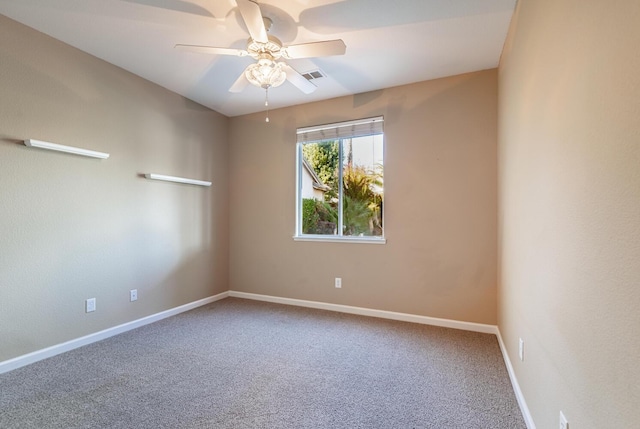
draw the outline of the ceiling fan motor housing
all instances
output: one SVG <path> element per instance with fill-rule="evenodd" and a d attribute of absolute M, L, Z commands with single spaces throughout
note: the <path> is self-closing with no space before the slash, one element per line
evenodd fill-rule
<path fill-rule="evenodd" d="M 270 54 L 273 59 L 279 59 L 282 55 L 281 48 L 282 50 L 282 42 L 274 36 L 270 35 L 268 37 L 268 42 L 264 43 L 258 42 L 251 38 L 248 40 L 247 51 L 251 57 L 257 60 L 265 53 Z"/>

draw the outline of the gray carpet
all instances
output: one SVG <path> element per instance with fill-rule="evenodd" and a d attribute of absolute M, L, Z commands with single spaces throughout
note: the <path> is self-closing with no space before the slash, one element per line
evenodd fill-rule
<path fill-rule="evenodd" d="M 491 335 L 229 298 L 200 308 L 40 362 L 0 375 L 0 428 L 6 428 L 333 428 L 526 428 L 516 401 L 495 336 Z"/>

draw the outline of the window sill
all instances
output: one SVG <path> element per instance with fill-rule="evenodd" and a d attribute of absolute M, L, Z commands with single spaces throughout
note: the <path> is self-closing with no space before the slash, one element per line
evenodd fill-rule
<path fill-rule="evenodd" d="M 324 242 L 342 243 L 375 244 L 386 244 L 386 239 L 381 237 L 359 237 L 349 236 L 345 237 L 333 236 L 309 235 L 305 235 L 301 236 L 293 236 L 294 241 Z"/>

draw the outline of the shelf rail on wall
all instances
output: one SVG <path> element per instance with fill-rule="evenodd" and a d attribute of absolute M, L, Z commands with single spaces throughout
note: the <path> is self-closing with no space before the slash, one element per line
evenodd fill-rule
<path fill-rule="evenodd" d="M 195 185 L 208 187 L 211 186 L 212 182 L 192 179 L 173 176 L 164 175 L 152 173 L 146 173 L 145 176 L 147 179 L 174 182 Z"/>
<path fill-rule="evenodd" d="M 38 148 L 55 151 L 69 153 L 82 156 L 94 158 L 104 159 L 108 158 L 111 154 L 96 151 L 53 143 L 32 139 L 28 139 L 24 141 L 25 146 Z"/>

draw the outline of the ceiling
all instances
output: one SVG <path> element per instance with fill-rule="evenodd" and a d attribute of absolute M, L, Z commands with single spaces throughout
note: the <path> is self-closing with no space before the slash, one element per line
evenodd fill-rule
<path fill-rule="evenodd" d="M 327 77 L 312 81 L 319 87 L 314 93 L 306 95 L 288 82 L 269 90 L 269 108 L 277 108 L 497 67 L 516 0 L 260 0 L 259 4 L 263 15 L 274 21 L 270 32 L 288 45 L 342 38 L 347 47 L 346 55 L 286 61 L 301 74 L 319 68 Z M 264 90 L 250 85 L 240 94 L 227 91 L 247 66 L 253 62 L 252 58 L 194 53 L 174 49 L 175 43 L 246 49 L 248 33 L 234 0 L 0 0 L 0 13 L 228 116 L 235 116 L 264 110 Z"/>

